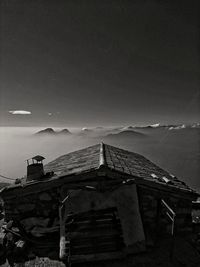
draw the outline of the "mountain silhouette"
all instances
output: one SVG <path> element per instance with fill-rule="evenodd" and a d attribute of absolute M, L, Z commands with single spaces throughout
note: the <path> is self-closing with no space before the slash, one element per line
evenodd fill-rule
<path fill-rule="evenodd" d="M 35 134 L 38 135 L 43 136 L 49 135 L 53 136 L 58 135 L 70 135 L 71 133 L 68 129 L 64 129 L 60 131 L 57 132 L 55 131 L 51 128 L 47 128 L 45 129 L 40 131 Z"/>
<path fill-rule="evenodd" d="M 113 134 L 109 134 L 105 137 L 108 138 L 121 138 L 119 139 L 124 138 L 143 138 L 147 136 L 148 135 L 146 135 L 142 133 L 131 130 L 124 130 L 126 131 L 122 131 L 118 133 Z"/>

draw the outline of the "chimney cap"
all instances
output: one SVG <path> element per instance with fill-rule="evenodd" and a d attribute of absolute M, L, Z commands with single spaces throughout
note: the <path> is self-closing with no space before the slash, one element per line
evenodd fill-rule
<path fill-rule="evenodd" d="M 37 155 L 32 158 L 32 159 L 37 161 L 38 162 L 39 162 L 45 159 L 43 156 Z"/>
<path fill-rule="evenodd" d="M 29 165 L 29 160 L 32 160 L 33 165 L 34 164 L 34 160 L 38 163 L 42 162 L 45 158 L 43 156 L 37 155 L 31 158 L 26 160 L 28 165 Z"/>

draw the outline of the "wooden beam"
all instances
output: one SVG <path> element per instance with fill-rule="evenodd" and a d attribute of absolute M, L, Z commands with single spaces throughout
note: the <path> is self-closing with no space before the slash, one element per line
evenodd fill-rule
<path fill-rule="evenodd" d="M 100 145 L 100 151 L 99 164 L 99 168 L 105 165 L 106 165 L 105 158 L 104 144 L 102 142 Z"/>
<path fill-rule="evenodd" d="M 153 190 L 161 190 L 164 192 L 176 195 L 176 197 L 181 197 L 193 200 L 196 200 L 200 195 L 200 194 L 194 191 L 188 189 L 180 188 L 174 185 L 163 183 L 158 181 L 154 181 L 149 179 L 135 177 L 132 175 L 124 173 L 121 171 L 113 170 L 104 165 L 103 169 L 106 175 L 103 177 L 99 177 L 99 169 L 91 169 L 85 172 L 78 173 L 71 175 L 56 177 L 50 179 L 45 181 L 34 182 L 18 185 L 13 186 L 6 188 L 1 191 L 1 196 L 4 200 L 11 199 L 16 199 L 16 198 L 45 191 L 50 190 L 53 188 L 58 188 L 64 185 L 71 187 L 77 186 L 82 183 L 89 185 L 94 182 L 98 182 L 102 179 L 112 180 L 118 182 L 128 180 L 130 184 L 132 182 L 138 185 L 146 186 Z"/>

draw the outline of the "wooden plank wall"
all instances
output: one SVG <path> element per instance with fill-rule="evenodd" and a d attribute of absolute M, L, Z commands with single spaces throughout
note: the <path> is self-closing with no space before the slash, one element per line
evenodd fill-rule
<path fill-rule="evenodd" d="M 162 216 L 162 212 L 159 208 L 159 200 L 164 199 L 176 213 L 175 223 L 176 227 L 176 233 L 179 235 L 190 235 L 192 232 L 192 200 L 180 198 L 180 195 L 174 196 L 176 195 L 170 196 L 170 195 L 157 190 L 150 190 L 146 187 L 138 186 L 138 193 L 140 209 L 145 232 L 146 239 L 148 244 L 153 245 L 159 235 L 162 236 L 163 234 L 170 233 L 171 229 L 171 222 L 167 220 L 166 216 Z M 158 219 L 158 211 L 160 215 Z M 159 220 L 159 225 L 157 224 Z"/>
<path fill-rule="evenodd" d="M 67 217 L 66 226 L 66 236 L 68 240 L 66 247 L 66 255 L 69 255 L 71 260 L 76 261 L 83 260 L 85 254 L 88 259 L 88 255 L 93 255 L 93 258 L 97 256 L 99 260 L 101 254 L 104 255 L 104 253 L 112 253 L 116 252 L 121 253 L 124 246 L 122 230 L 119 217 L 116 208 L 108 208 L 104 209 L 95 211 L 94 210 L 78 214 L 78 216 L 70 215 Z"/>

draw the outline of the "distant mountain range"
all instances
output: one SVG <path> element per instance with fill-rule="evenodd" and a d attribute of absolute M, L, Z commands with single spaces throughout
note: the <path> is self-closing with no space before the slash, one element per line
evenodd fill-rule
<path fill-rule="evenodd" d="M 199 129 L 200 127 L 200 123 L 194 123 L 196 124 L 188 125 L 184 124 L 180 125 L 175 125 L 168 127 L 168 130 L 175 130 L 188 129 L 192 128 L 192 129 L 196 128 L 194 129 Z"/>
<path fill-rule="evenodd" d="M 36 135 L 42 136 L 45 135 L 45 136 L 48 135 L 52 136 L 59 135 L 71 135 L 71 133 L 68 129 L 64 129 L 60 131 L 55 131 L 51 128 L 47 128 L 43 130 L 37 132 Z"/>
<path fill-rule="evenodd" d="M 119 129 L 123 130 L 121 131 L 128 130 L 133 130 L 133 131 L 137 129 L 158 129 L 162 128 L 163 129 L 174 130 L 178 130 L 188 128 L 200 128 L 200 123 L 186 124 L 169 125 L 163 125 L 159 123 L 156 123 L 156 124 L 144 126 L 127 126 Z"/>
<path fill-rule="evenodd" d="M 120 133 L 109 134 L 104 137 L 109 138 L 113 138 L 111 139 L 115 138 L 114 139 L 118 138 L 122 139 L 120 138 L 142 138 L 146 137 L 146 134 L 134 131 L 135 130 L 126 130 L 119 132 Z"/>
<path fill-rule="evenodd" d="M 114 128 L 99 127 L 91 128 L 83 128 L 77 133 L 74 135 L 83 136 L 99 136 L 100 133 L 105 135 L 103 136 L 106 137 L 112 137 L 116 138 L 117 136 L 123 137 L 121 136 L 128 137 L 144 137 L 150 133 L 159 131 L 166 130 L 172 131 L 176 130 L 191 129 L 200 129 L 200 123 L 187 124 L 167 125 L 161 125 L 159 122 L 155 124 L 143 126 L 129 126 Z M 56 131 L 52 128 L 47 128 L 37 132 L 35 135 L 40 136 L 68 136 L 73 134 L 67 129 L 64 129 L 60 131 Z"/>

